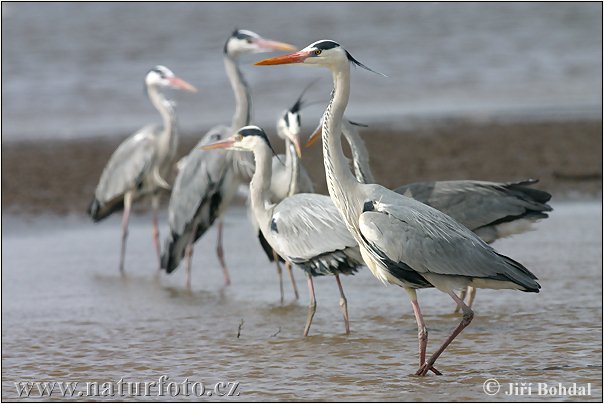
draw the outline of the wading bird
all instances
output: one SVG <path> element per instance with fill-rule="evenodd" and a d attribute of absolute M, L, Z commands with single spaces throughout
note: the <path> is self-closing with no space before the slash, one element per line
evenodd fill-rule
<path fill-rule="evenodd" d="M 224 257 L 222 238 L 223 228 L 222 216 L 231 203 L 240 184 L 248 180 L 253 170 L 253 163 L 250 154 L 230 151 L 219 153 L 207 153 L 199 149 L 200 145 L 230 136 L 239 128 L 249 124 L 251 120 L 251 97 L 248 86 L 238 66 L 238 61 L 241 55 L 282 50 L 294 50 L 293 46 L 287 44 L 266 39 L 253 32 L 245 30 L 235 30 L 228 38 L 223 48 L 225 69 L 235 95 L 236 106 L 234 115 L 230 126 L 218 126 L 211 129 L 184 159 L 179 162 L 179 171 L 172 192 L 169 205 L 169 218 L 170 234 L 166 240 L 160 266 L 168 273 L 173 273 L 186 253 L 187 259 L 186 286 L 190 289 L 190 279 L 193 245 L 212 225 L 218 218 L 218 238 L 216 252 L 223 272 L 226 286 L 231 283 Z"/>
<path fill-rule="evenodd" d="M 546 203 L 551 199 L 551 193 L 528 187 L 539 180 L 528 179 L 523 181 L 503 183 L 485 181 L 467 180 L 436 181 L 412 183 L 393 189 L 398 193 L 412 198 L 430 206 L 450 216 L 475 233 L 487 243 L 491 243 L 498 239 L 532 230 L 532 225 L 537 221 L 548 217 L 547 213 L 553 209 Z M 376 183 L 369 162 L 369 155 L 366 147 L 355 126 L 359 125 L 344 119 L 342 126 L 342 132 L 350 146 L 353 159 L 353 168 L 355 176 L 359 182 L 369 184 Z M 467 306 L 472 307 L 476 291 L 475 287 L 469 286 L 460 293 L 460 298 L 464 300 L 467 292 L 468 298 Z M 321 125 L 311 136 L 306 145 L 310 146 L 321 137 Z M 455 312 L 462 308 L 458 305 Z"/>
<path fill-rule="evenodd" d="M 314 193 L 314 188 L 309 175 L 300 162 L 301 153 L 300 149 L 301 109 L 303 105 L 303 95 L 310 86 L 306 87 L 295 103 L 280 116 L 277 123 L 277 134 L 285 143 L 285 155 L 272 156 L 272 173 L 270 185 L 270 203 L 277 203 L 289 196 L 299 193 Z M 284 295 L 282 273 L 280 262 L 285 262 L 268 244 L 261 232 L 250 205 L 249 216 L 254 232 L 258 237 L 260 243 L 270 262 L 275 262 L 279 278 L 281 303 L 284 301 Z M 290 262 L 286 262 L 286 266 L 292 285 L 296 299 L 299 298 L 297 287 L 293 275 Z"/>
<path fill-rule="evenodd" d="M 297 194 L 289 196 L 276 204 L 270 202 L 270 189 L 272 165 L 271 156 L 274 152 L 264 131 L 257 126 L 247 126 L 242 128 L 234 135 L 228 139 L 203 146 L 205 150 L 219 148 L 252 151 L 256 162 L 256 168 L 250 184 L 250 201 L 257 222 L 269 245 L 283 258 L 302 268 L 306 274 L 310 298 L 308 313 L 303 335 L 307 337 L 316 309 L 316 302 L 312 276 L 334 275 L 340 292 L 340 305 L 345 321 L 346 334 L 349 334 L 349 321 L 346 298 L 340 280 L 339 274 L 354 274 L 362 264 L 362 259 L 356 242 L 340 218 L 336 209 L 329 197 L 317 194 Z"/>
<path fill-rule="evenodd" d="M 296 63 L 327 68 L 332 72 L 333 86 L 331 99 L 323 115 L 322 132 L 324 163 L 329 194 L 347 226 L 359 245 L 363 259 L 375 277 L 385 283 L 391 283 L 403 287 L 410 298 L 418 327 L 419 353 L 419 368 L 415 374 L 423 376 L 429 371 L 440 374 L 434 367 L 436 360 L 459 333 L 470 324 L 474 312 L 453 292 L 469 286 L 498 289 L 507 288 L 537 293 L 540 288 L 535 276 L 519 263 L 498 253 L 472 232 L 447 215 L 429 206 L 376 184 L 360 184 L 349 169 L 341 144 L 342 122 L 350 91 L 350 63 L 370 70 L 355 59 L 336 42 L 329 40 L 320 40 L 293 54 L 268 59 L 255 63 L 259 65 L 272 65 Z M 459 324 L 434 354 L 426 361 L 427 332 L 417 299 L 416 289 L 434 287 L 448 294 L 462 308 L 463 316 Z"/>
<path fill-rule="evenodd" d="M 123 208 L 121 249 L 119 266 L 120 272 L 124 273 L 124 260 L 131 204 L 143 196 L 151 194 L 153 213 L 153 238 L 159 261 L 160 255 L 159 235 L 157 217 L 159 202 L 159 190 L 171 188 L 165 179 L 171 171 L 177 147 L 177 132 L 173 102 L 167 99 L 161 90 L 165 88 L 174 88 L 193 92 L 197 91 L 194 87 L 176 76 L 165 66 L 157 66 L 146 74 L 145 80 L 146 92 L 152 103 L 162 116 L 163 126 L 155 125 L 146 126 L 123 141 L 110 158 L 102 173 L 92 201 L 88 209 L 88 213 L 95 223 Z"/>

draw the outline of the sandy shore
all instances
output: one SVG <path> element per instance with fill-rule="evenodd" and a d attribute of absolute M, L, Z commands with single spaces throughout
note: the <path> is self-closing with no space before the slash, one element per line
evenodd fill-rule
<path fill-rule="evenodd" d="M 552 193 L 555 199 L 566 199 L 581 196 L 602 197 L 602 121 L 502 123 L 479 123 L 453 121 L 417 128 L 412 131 L 372 127 L 362 130 L 361 134 L 366 141 L 371 157 L 371 164 L 378 182 L 386 186 L 393 187 L 406 183 L 425 180 L 472 179 L 506 181 L 534 178 L 540 179 L 539 187 Z M 103 167 L 121 139 L 102 139 L 43 142 L 11 142 L 2 144 L 2 208 L 11 212 L 33 213 L 52 212 L 61 214 L 85 212 Z M 316 146 L 305 150 L 303 162 L 310 173 L 319 192 L 326 192 L 322 161 L 321 148 Z M 179 156 L 187 153 L 198 139 L 186 134 L 181 137 Z M 282 145 L 275 142 L 277 151 L 282 150 Z"/>

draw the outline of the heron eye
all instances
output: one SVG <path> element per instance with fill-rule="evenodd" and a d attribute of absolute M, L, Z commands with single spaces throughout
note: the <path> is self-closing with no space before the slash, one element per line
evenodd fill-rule
<path fill-rule="evenodd" d="M 247 38 L 246 41 L 249 45 L 250 44 L 253 42 L 251 38 Z"/>
<path fill-rule="evenodd" d="M 314 54 L 318 56 L 319 55 L 323 52 L 322 51 L 321 49 L 318 49 L 314 51 Z"/>

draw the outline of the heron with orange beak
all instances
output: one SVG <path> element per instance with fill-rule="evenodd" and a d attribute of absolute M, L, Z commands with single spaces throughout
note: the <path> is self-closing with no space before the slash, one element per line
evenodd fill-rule
<path fill-rule="evenodd" d="M 250 124 L 252 117 L 251 93 L 239 66 L 239 59 L 242 55 L 278 51 L 290 51 L 295 49 L 292 45 L 264 38 L 249 30 L 237 29 L 229 35 L 223 47 L 224 63 L 225 69 L 235 96 L 235 111 L 230 125 L 218 125 L 209 130 L 187 156 L 181 159 L 178 164 L 178 173 L 169 202 L 169 217 L 170 235 L 166 238 L 160 266 L 168 273 L 175 271 L 183 258 L 187 257 L 185 283 L 186 288 L 191 288 L 191 272 L 194 243 L 218 220 L 217 233 L 216 254 L 223 273 L 225 286 L 230 284 L 230 276 L 226 263 L 223 245 L 223 216 L 235 197 L 239 185 L 248 182 L 253 170 L 253 161 L 250 153 L 231 151 L 220 153 L 207 153 L 198 149 L 201 145 L 231 136 L 238 128 Z"/>
<path fill-rule="evenodd" d="M 424 376 L 430 371 L 441 374 L 434 366 L 440 356 L 455 339 L 472 321 L 474 313 L 454 292 L 468 286 L 495 289 L 513 289 L 525 292 L 539 292 L 540 286 L 535 275 L 517 261 L 498 253 L 475 234 L 449 216 L 427 205 L 378 185 L 360 183 L 351 172 L 341 144 L 343 119 L 350 95 L 351 64 L 371 70 L 357 60 L 337 42 L 330 40 L 321 40 L 312 43 L 299 52 L 261 61 L 258 65 L 300 64 L 325 68 L 331 73 L 333 84 L 332 94 L 322 119 L 323 154 L 326 180 L 331 199 L 347 228 L 358 244 L 363 260 L 376 278 L 386 284 L 394 284 L 403 288 L 408 296 L 418 325 L 419 367 L 415 375 Z M 417 289 L 436 288 L 447 295 L 460 306 L 463 314 L 462 319 L 431 357 L 426 357 L 428 334 L 417 296 Z"/>
<path fill-rule="evenodd" d="M 350 275 L 355 273 L 363 263 L 356 242 L 345 226 L 329 197 L 317 194 L 301 193 L 289 196 L 277 203 L 272 203 L 270 188 L 272 172 L 272 156 L 274 152 L 268 138 L 263 130 L 255 126 L 242 127 L 234 136 L 202 146 L 202 150 L 221 149 L 244 151 L 252 151 L 256 162 L 256 168 L 250 184 L 250 201 L 253 214 L 266 241 L 277 254 L 305 271 L 307 279 L 310 299 L 307 317 L 304 329 L 304 336 L 308 335 L 316 309 L 316 301 L 313 280 L 314 276 L 334 275 L 340 292 L 340 307 L 344 317 L 346 334 L 350 332 L 347 302 L 340 280 L 340 274 Z"/>
<path fill-rule="evenodd" d="M 160 249 L 158 223 L 159 193 L 160 189 L 171 189 L 165 178 L 169 177 L 175 158 L 178 140 L 175 119 L 174 103 L 162 93 L 162 89 L 171 88 L 192 92 L 197 92 L 195 87 L 178 77 L 166 66 L 156 66 L 147 73 L 145 79 L 146 92 L 153 105 L 161 115 L 164 126 L 154 125 L 146 126 L 123 141 L 110 158 L 102 173 L 93 198 L 88 210 L 90 216 L 95 223 L 123 208 L 121 247 L 119 265 L 120 272 L 124 274 L 124 262 L 130 209 L 132 204 L 144 195 L 151 195 L 153 212 L 153 238 L 158 260 L 160 260 Z"/>

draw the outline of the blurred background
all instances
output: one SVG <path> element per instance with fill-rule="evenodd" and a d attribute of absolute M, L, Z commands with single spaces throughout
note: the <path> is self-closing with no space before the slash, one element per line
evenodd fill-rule
<path fill-rule="evenodd" d="M 223 67 L 222 48 L 228 35 L 238 26 L 301 47 L 320 39 L 336 39 L 360 61 L 387 75 L 386 79 L 359 69 L 353 76 L 353 90 L 348 115 L 359 120 L 398 127 L 413 124 L 413 120 L 460 116 L 483 118 L 487 116 L 559 119 L 600 116 L 602 93 L 602 5 L 595 3 L 509 3 L 491 4 L 381 3 L 375 4 L 327 3 L 191 3 L 187 4 L 151 3 L 2 3 L 3 62 L 2 93 L 5 103 L 2 113 L 3 140 L 77 138 L 96 136 L 122 136 L 157 116 L 142 93 L 144 75 L 153 65 L 164 64 L 200 88 L 195 96 L 181 96 L 178 111 L 180 124 L 185 133 L 200 131 L 219 122 L 229 122 L 234 102 Z M 241 62 L 252 88 L 256 121 L 272 128 L 278 113 L 295 99 L 303 87 L 314 78 L 322 78 L 308 97 L 326 103 L 331 86 L 329 77 L 322 70 L 299 67 L 263 68 L 250 66 L 260 57 L 248 56 Z M 310 115 L 315 122 L 323 108 L 323 104 Z"/>
<path fill-rule="evenodd" d="M 234 28 L 250 29 L 264 36 L 303 47 L 319 39 L 335 39 L 366 65 L 389 76 L 385 78 L 359 68 L 352 74 L 352 93 L 346 116 L 371 126 L 362 131 L 371 153 L 376 179 L 388 187 L 421 180 L 468 178 L 505 181 L 538 176 L 546 188 L 567 195 L 601 195 L 602 5 L 594 3 L 376 3 L 2 3 L 2 89 L 3 207 L 19 211 L 83 212 L 103 167 L 113 150 L 124 138 L 146 124 L 160 119 L 143 92 L 143 76 L 153 65 L 164 64 L 200 89 L 199 94 L 175 94 L 181 138 L 179 155 L 185 155 L 206 130 L 217 124 L 230 122 L 235 101 L 224 70 L 222 47 Z M 241 66 L 252 89 L 254 121 L 273 135 L 277 117 L 313 79 L 318 81 L 305 97 L 315 104 L 304 110 L 303 127 L 314 130 L 332 90 L 329 75 L 321 69 L 292 66 L 278 68 L 252 66 L 261 56 L 243 56 Z M 305 151 L 305 160 L 319 191 L 325 191 L 320 148 Z"/>

